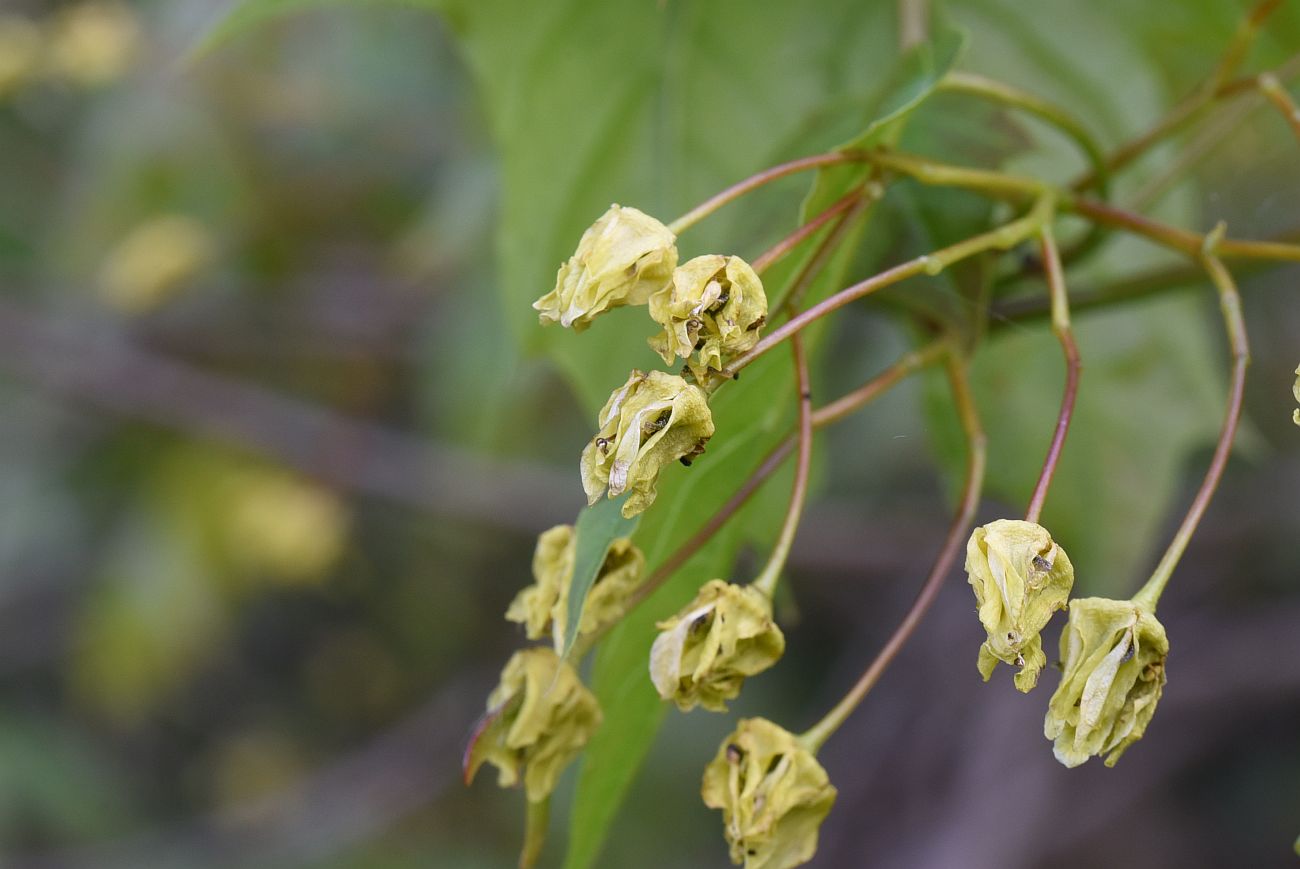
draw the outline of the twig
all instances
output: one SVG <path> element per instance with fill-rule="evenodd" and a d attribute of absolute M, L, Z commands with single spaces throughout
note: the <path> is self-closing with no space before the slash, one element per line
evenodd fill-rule
<path fill-rule="evenodd" d="M 949 353 L 946 361 L 949 379 L 967 442 L 968 458 L 966 478 L 957 513 L 949 529 L 939 554 L 914 603 L 877 656 L 841 701 L 820 721 L 800 737 L 801 742 L 815 753 L 825 741 L 847 718 L 871 689 L 910 637 L 933 602 L 961 547 L 979 502 L 985 466 L 986 439 L 980 424 L 967 379 L 966 362 Z"/>

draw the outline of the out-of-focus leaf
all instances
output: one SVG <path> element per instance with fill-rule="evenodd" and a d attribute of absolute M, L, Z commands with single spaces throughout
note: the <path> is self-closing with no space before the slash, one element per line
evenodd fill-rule
<path fill-rule="evenodd" d="M 936 17 L 935 30 L 930 40 L 916 44 L 902 56 L 888 86 L 868 118 L 862 131 L 838 146 L 837 150 L 865 149 L 880 145 L 895 145 L 909 115 L 935 92 L 939 82 L 958 62 L 965 44 L 965 33 L 951 26 L 944 18 Z M 828 207 L 843 191 L 867 177 L 869 168 L 861 164 L 826 167 L 820 170 L 803 206 L 803 218 L 808 219 Z"/>
<path fill-rule="evenodd" d="M 196 60 L 231 39 L 257 26 L 277 18 L 316 7 L 351 5 L 402 5 L 420 8 L 437 9 L 445 5 L 444 0 L 232 0 L 214 19 L 213 23 L 195 39 L 185 56 L 190 60 Z"/>
<path fill-rule="evenodd" d="M 575 554 L 574 569 L 570 582 L 563 648 L 560 653 L 563 658 L 568 656 L 578 635 L 583 605 L 614 540 L 632 535 L 640 522 L 641 514 L 628 519 L 621 515 L 622 505 L 631 494 L 629 493 L 615 499 L 603 498 L 594 505 L 584 508 L 575 523 Z"/>

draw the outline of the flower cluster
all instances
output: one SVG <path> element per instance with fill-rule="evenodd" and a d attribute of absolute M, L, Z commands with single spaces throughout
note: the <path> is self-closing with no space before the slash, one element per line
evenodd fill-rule
<path fill-rule="evenodd" d="M 487 710 L 472 738 L 464 762 L 466 780 L 470 782 L 484 761 L 497 767 L 500 786 L 514 786 L 522 779 L 529 801 L 540 802 L 552 792 L 561 772 L 580 752 L 603 719 L 598 702 L 581 681 L 573 668 L 548 647 L 534 647 L 517 652 L 503 670 L 499 685 L 488 697 Z"/>
<path fill-rule="evenodd" d="M 532 564 L 534 583 L 518 592 L 505 614 L 507 619 L 524 625 L 527 638 L 535 640 L 552 634 L 557 650 L 566 647 L 564 632 L 568 619 L 568 594 L 575 566 L 576 540 L 573 525 L 560 525 L 547 530 L 538 539 Z M 612 542 L 584 603 L 579 624 L 579 635 L 593 634 L 618 621 L 624 613 L 629 599 L 641 581 L 645 563 L 644 554 L 625 537 Z"/>
<path fill-rule="evenodd" d="M 673 699 L 683 712 L 700 705 L 712 711 L 726 711 L 725 701 L 738 696 L 744 679 L 771 667 L 783 654 L 785 644 L 784 635 L 773 620 L 770 599 L 756 588 L 713 580 L 701 588 L 695 599 L 674 616 L 656 625 L 661 632 L 653 644 L 650 657 L 650 676 L 662 699 Z"/>
<path fill-rule="evenodd" d="M 765 719 L 741 719 L 735 731 L 724 740 L 714 760 L 705 769 L 701 791 L 706 805 L 723 811 L 724 829 L 733 863 L 742 864 L 748 869 L 785 869 L 807 862 L 816 850 L 819 827 L 833 806 L 837 793 L 815 756 L 794 735 Z"/>
<path fill-rule="evenodd" d="M 979 618 L 987 633 L 987 639 L 980 649 L 978 663 L 980 673 L 987 682 L 999 661 L 1021 667 L 1014 680 L 1019 691 L 1027 692 L 1035 686 L 1046 659 L 1039 634 L 1056 610 L 1064 608 L 1074 581 L 1073 568 L 1065 552 L 1042 526 L 1026 521 L 999 520 L 974 530 L 967 545 L 966 570 L 977 601 Z"/>

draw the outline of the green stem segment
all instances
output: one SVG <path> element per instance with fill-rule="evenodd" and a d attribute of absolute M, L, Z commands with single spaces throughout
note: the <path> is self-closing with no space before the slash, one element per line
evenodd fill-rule
<path fill-rule="evenodd" d="M 763 570 L 753 582 L 754 586 L 771 600 L 788 556 L 800 522 L 806 498 L 811 459 L 813 432 L 810 377 L 806 355 L 801 337 L 796 335 L 791 342 L 798 389 L 798 451 L 795 475 L 788 510 L 776 543 Z"/>
<path fill-rule="evenodd" d="M 1209 469 L 1181 525 L 1151 577 L 1134 598 L 1134 602 L 1153 612 L 1162 593 L 1185 550 L 1218 486 L 1230 454 L 1242 407 L 1246 372 L 1250 359 L 1249 346 L 1237 288 L 1231 275 L 1216 254 L 1213 247 L 1217 232 L 1212 234 L 1201 257 L 1204 266 L 1217 289 L 1232 356 L 1232 376 L 1224 422 Z"/>
<path fill-rule="evenodd" d="M 1044 224 L 1040 234 L 1041 248 L 1051 303 L 1052 330 L 1062 347 L 1066 364 L 1066 382 L 1056 425 L 1046 458 L 1026 513 L 1025 521 L 1037 523 L 1069 428 L 1077 396 L 1081 363 L 1070 321 L 1068 295 L 1060 256 L 1049 224 Z"/>
<path fill-rule="evenodd" d="M 823 719 L 799 737 L 801 742 L 815 754 L 829 736 L 837 730 L 860 703 L 914 632 L 933 601 L 960 551 L 979 502 L 985 467 L 986 440 L 974 404 L 967 377 L 967 362 L 950 353 L 947 358 L 947 371 L 963 430 L 966 434 L 968 455 L 966 477 L 958 511 L 945 538 L 942 548 L 913 605 L 879 653 L 849 692 Z"/>
<path fill-rule="evenodd" d="M 1257 80 L 1259 89 L 1274 107 L 1281 113 L 1292 129 L 1297 138 L 1300 139 L 1300 108 L 1285 90 L 1276 76 L 1272 74 L 1266 73 L 1260 75 Z"/>
<path fill-rule="evenodd" d="M 550 796 L 540 801 L 526 801 L 525 836 L 518 864 L 521 869 L 530 869 L 535 866 L 541 855 L 544 846 L 549 824 L 550 806 Z"/>

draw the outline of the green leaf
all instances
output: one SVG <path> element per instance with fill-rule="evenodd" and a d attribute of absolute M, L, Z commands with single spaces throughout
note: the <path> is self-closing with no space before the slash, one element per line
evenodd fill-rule
<path fill-rule="evenodd" d="M 622 505 L 631 494 L 627 493 L 615 499 L 603 498 L 594 505 L 584 508 L 575 523 L 575 556 L 574 569 L 570 582 L 562 658 L 568 656 L 579 633 L 578 629 L 586 597 L 595 581 L 613 542 L 617 539 L 631 536 L 640 523 L 641 515 L 626 519 L 621 514 Z"/>
<path fill-rule="evenodd" d="M 936 92 L 940 80 L 955 66 L 963 51 L 966 39 L 964 32 L 948 24 L 946 19 L 936 15 L 934 32 L 930 40 L 915 45 L 902 56 L 889 83 L 875 104 L 863 129 L 851 138 L 839 145 L 836 150 L 859 150 L 896 143 L 910 114 Z M 805 221 L 824 210 L 849 188 L 865 180 L 869 172 L 869 167 L 859 164 L 831 166 L 820 170 L 803 206 L 802 214 Z"/>
<path fill-rule="evenodd" d="M 189 63 L 197 60 L 236 36 L 274 19 L 317 7 L 349 5 L 402 5 L 430 9 L 441 9 L 445 4 L 440 0 L 234 0 L 223 13 L 216 18 L 215 22 L 196 38 L 184 56 Z"/>

